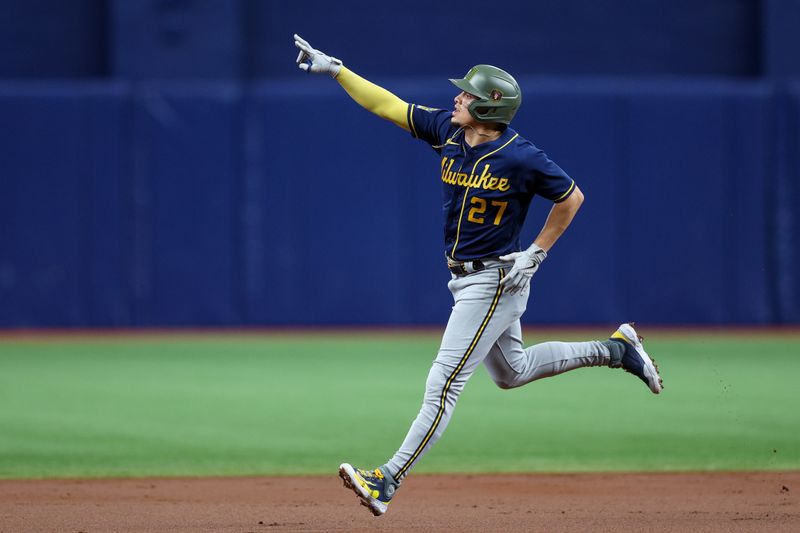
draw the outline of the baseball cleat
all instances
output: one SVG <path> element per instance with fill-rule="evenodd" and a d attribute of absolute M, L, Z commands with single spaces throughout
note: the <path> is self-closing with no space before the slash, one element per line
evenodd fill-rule
<path fill-rule="evenodd" d="M 611 335 L 610 340 L 621 341 L 625 346 L 625 351 L 622 358 L 622 368 L 628 372 L 638 376 L 650 389 L 655 394 L 659 394 L 663 389 L 663 384 L 662 379 L 659 375 L 657 366 L 644 349 L 642 343 L 643 338 L 637 334 L 631 323 L 624 323 Z"/>
<path fill-rule="evenodd" d="M 397 487 L 389 480 L 379 468 L 373 471 L 358 469 L 347 463 L 343 463 L 339 468 L 339 475 L 342 479 L 345 487 L 353 490 L 359 499 L 361 504 L 368 508 L 376 516 L 380 516 L 385 513 Z"/>

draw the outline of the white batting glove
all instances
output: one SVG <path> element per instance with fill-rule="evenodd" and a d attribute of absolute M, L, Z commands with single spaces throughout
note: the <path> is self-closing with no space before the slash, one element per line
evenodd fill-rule
<path fill-rule="evenodd" d="M 514 261 L 514 264 L 508 274 L 499 282 L 506 287 L 506 292 L 513 294 L 517 292 L 522 291 L 529 286 L 532 277 L 547 256 L 546 252 L 536 244 L 532 244 L 528 249 L 520 252 L 515 252 L 498 258 L 502 261 Z"/>
<path fill-rule="evenodd" d="M 338 75 L 343 62 L 336 58 L 327 55 L 322 52 L 311 47 L 309 43 L 296 34 L 294 34 L 295 45 L 300 51 L 296 60 L 299 68 L 308 73 L 329 73 L 334 79 Z"/>

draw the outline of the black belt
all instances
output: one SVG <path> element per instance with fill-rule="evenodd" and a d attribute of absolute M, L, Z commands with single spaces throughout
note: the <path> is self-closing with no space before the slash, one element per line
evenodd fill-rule
<path fill-rule="evenodd" d="M 487 268 L 481 260 L 476 260 L 461 262 L 452 261 L 448 259 L 448 268 L 452 274 L 461 276 L 476 272 L 484 271 Z"/>

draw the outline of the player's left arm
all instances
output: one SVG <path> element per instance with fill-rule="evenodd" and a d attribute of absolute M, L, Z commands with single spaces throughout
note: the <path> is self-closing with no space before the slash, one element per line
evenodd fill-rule
<path fill-rule="evenodd" d="M 533 245 L 538 247 L 543 251 L 548 252 L 569 226 L 583 202 L 584 198 L 583 194 L 576 184 L 571 194 L 563 201 L 554 204 L 541 231 L 534 241 Z"/>
<path fill-rule="evenodd" d="M 584 196 L 578 187 L 573 184 L 572 189 L 564 200 L 554 204 L 548 216 L 542 229 L 530 247 L 524 251 L 512 253 L 499 258 L 505 261 L 514 261 L 514 265 L 501 282 L 509 293 L 515 293 L 527 287 L 533 275 L 547 256 L 547 253 L 568 228 L 584 200 Z"/>

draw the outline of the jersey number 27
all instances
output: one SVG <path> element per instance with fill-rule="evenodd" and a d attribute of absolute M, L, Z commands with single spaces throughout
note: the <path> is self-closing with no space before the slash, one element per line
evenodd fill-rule
<path fill-rule="evenodd" d="M 480 215 L 485 215 L 488 207 L 487 200 L 479 197 L 472 197 L 470 201 L 473 206 L 469 211 L 468 216 L 468 220 L 471 222 L 481 224 L 485 224 L 485 218 Z M 491 200 L 491 206 L 498 208 L 495 216 L 493 222 L 494 225 L 499 225 L 503 215 L 507 207 L 508 202 L 503 201 Z"/>

